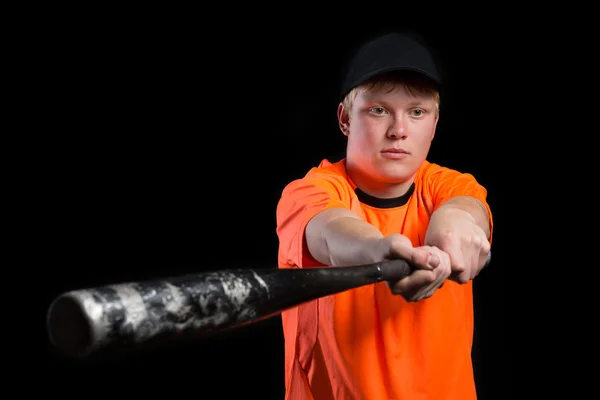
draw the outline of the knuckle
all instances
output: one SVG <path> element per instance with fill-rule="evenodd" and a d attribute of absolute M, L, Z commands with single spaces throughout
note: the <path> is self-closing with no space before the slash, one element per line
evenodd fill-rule
<path fill-rule="evenodd" d="M 452 270 L 449 264 L 445 264 L 442 268 L 442 275 L 445 275 L 443 276 L 447 277 L 451 274 Z"/>
<path fill-rule="evenodd" d="M 427 271 L 423 271 L 427 274 L 424 274 L 424 279 L 426 283 L 431 283 L 435 281 L 437 276 L 437 271 L 433 271 L 429 270 Z"/>
<path fill-rule="evenodd" d="M 455 240 L 455 236 L 454 233 L 450 230 L 446 230 L 441 236 L 441 238 L 443 241 L 452 242 Z"/>
<path fill-rule="evenodd" d="M 491 245 L 488 240 L 482 240 L 482 248 L 486 255 L 491 251 Z"/>
<path fill-rule="evenodd" d="M 454 270 L 460 272 L 466 271 L 465 270 L 465 265 L 463 261 L 461 260 L 459 260 L 454 263 Z"/>
<path fill-rule="evenodd" d="M 450 232 L 446 232 L 440 237 L 440 241 L 441 247 L 445 249 L 453 247 L 456 243 L 456 240 L 454 234 Z"/>
<path fill-rule="evenodd" d="M 486 245 L 484 242 L 481 247 L 479 249 L 479 255 L 484 259 L 486 259 L 490 252 L 490 250 L 488 249 L 486 249 Z"/>

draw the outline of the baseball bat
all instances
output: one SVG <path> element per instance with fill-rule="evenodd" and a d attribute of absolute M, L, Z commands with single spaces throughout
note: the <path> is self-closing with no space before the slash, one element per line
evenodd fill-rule
<path fill-rule="evenodd" d="M 318 298 L 375 283 L 399 280 L 411 274 L 412 268 L 406 260 L 396 259 L 358 266 L 281 269 L 233 269 L 186 275 L 162 279 L 114 284 L 65 292 L 56 297 L 51 303 L 47 313 L 47 327 L 51 344 L 61 353 L 72 358 L 83 358 L 110 348 L 136 348 L 146 344 L 162 343 L 170 339 L 201 338 L 226 330 L 267 319 L 295 306 Z"/>

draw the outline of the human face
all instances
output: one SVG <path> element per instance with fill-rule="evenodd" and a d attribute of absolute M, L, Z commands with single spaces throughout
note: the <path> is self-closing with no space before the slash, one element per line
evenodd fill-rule
<path fill-rule="evenodd" d="M 347 166 L 350 177 L 363 190 L 375 196 L 392 197 L 402 195 L 411 184 L 418 169 L 427 156 L 434 136 L 438 119 L 436 102 L 432 95 L 424 93 L 410 93 L 400 84 L 396 84 L 391 91 L 391 86 L 379 86 L 369 91 L 359 89 L 350 112 L 346 112 L 341 104 L 338 113 L 341 129 L 348 138 L 347 149 Z"/>

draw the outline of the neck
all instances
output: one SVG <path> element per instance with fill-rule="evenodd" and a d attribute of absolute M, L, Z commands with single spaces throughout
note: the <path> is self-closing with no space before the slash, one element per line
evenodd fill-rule
<path fill-rule="evenodd" d="M 354 170 L 349 166 L 347 166 L 347 173 L 350 178 L 361 191 L 373 197 L 384 199 L 390 199 L 400 197 L 406 194 L 411 187 L 414 181 L 415 175 L 411 176 L 409 179 L 402 182 L 380 182 L 374 181 L 371 177 L 367 176 L 361 171 Z"/>

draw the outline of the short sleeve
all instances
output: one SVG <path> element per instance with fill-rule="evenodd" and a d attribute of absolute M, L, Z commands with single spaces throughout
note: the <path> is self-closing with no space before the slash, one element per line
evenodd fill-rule
<path fill-rule="evenodd" d="M 447 200 L 453 197 L 460 196 L 469 196 L 480 200 L 487 210 L 490 222 L 490 243 L 493 230 L 493 221 L 491 209 L 487 199 L 487 189 L 479 183 L 473 175 L 468 173 L 464 173 L 450 169 L 437 166 L 426 178 L 427 187 L 432 203 L 432 213 Z"/>
<path fill-rule="evenodd" d="M 344 185 L 339 181 L 339 177 L 324 175 L 322 176 L 306 177 L 292 182 L 285 187 L 278 204 L 276 213 L 277 225 L 277 234 L 279 241 L 279 267 L 305 267 L 321 265 L 308 253 L 305 240 L 305 230 L 308 223 L 315 215 L 326 209 L 338 207 L 351 209 L 350 202 L 344 194 Z"/>

